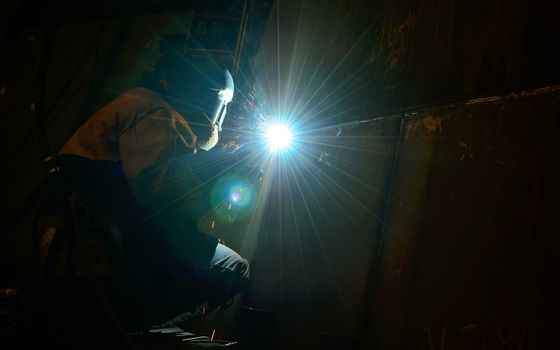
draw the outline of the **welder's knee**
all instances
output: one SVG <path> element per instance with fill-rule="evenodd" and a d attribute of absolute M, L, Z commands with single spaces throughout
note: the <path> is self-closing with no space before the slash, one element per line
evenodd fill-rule
<path fill-rule="evenodd" d="M 248 286 L 250 275 L 250 269 L 248 261 L 231 249 L 221 244 L 218 244 L 207 273 L 207 278 L 209 279 L 211 284 L 215 284 L 215 287 L 227 293 L 227 297 L 232 297 L 240 292 Z"/>
<path fill-rule="evenodd" d="M 241 258 L 236 264 L 234 270 L 237 275 L 238 285 L 239 283 L 238 287 L 239 291 L 246 288 L 248 285 L 250 278 L 250 267 L 249 263 L 247 259 Z"/>

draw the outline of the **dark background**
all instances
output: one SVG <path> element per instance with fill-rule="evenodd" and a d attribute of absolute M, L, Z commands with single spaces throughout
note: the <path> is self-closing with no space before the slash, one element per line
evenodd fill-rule
<path fill-rule="evenodd" d="M 558 145 L 560 81 L 557 16 L 559 7 L 554 1 L 288 1 L 250 2 L 244 49 L 237 46 L 244 1 L 185 2 L 97 2 L 89 4 L 14 2 L 2 3 L 2 45 L 0 87 L 2 179 L 0 262 L 7 282 L 31 267 L 31 220 L 44 169 L 41 158 L 40 121 L 45 123 L 51 152 L 55 152 L 90 113 L 126 89 L 156 60 L 161 38 L 196 32 L 201 15 L 213 14 L 232 19 L 218 29 L 223 46 L 212 57 L 235 72 L 240 92 L 232 122 L 250 113 L 243 104 L 253 92 L 261 109 L 273 114 L 293 116 L 301 133 L 301 155 L 267 170 L 256 213 L 244 221 L 225 226 L 231 246 L 252 260 L 253 281 L 241 304 L 268 312 L 268 340 L 283 349 L 355 348 L 396 349 L 536 349 L 558 347 L 558 257 L 557 218 L 559 191 Z M 232 310 L 224 325 L 223 336 L 234 336 L 236 317 Z M 47 70 L 43 63 L 47 40 L 52 40 Z"/>

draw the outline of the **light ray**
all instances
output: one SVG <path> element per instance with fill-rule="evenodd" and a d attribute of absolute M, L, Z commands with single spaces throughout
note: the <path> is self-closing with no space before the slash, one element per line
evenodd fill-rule
<path fill-rule="evenodd" d="M 346 299 L 343 294 L 339 284 L 335 277 L 334 271 L 330 260 L 325 247 L 321 238 L 316 224 L 311 213 L 306 197 L 304 196 L 297 176 L 294 176 L 294 180 L 305 208 L 308 217 L 309 217 L 315 236 L 319 243 L 322 252 L 324 257 L 327 264 L 331 279 L 334 281 L 334 284 L 343 304 L 345 313 L 348 313 L 348 305 Z M 290 170 L 293 171 L 292 167 Z"/>

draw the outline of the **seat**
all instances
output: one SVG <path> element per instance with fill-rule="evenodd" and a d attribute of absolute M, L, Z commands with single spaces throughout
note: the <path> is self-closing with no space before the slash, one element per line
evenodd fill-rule
<path fill-rule="evenodd" d="M 114 191 L 124 180 L 119 178 L 118 164 L 111 162 L 89 160 L 73 156 L 56 156 L 48 160 L 49 177 L 45 194 L 41 201 L 34 226 L 34 239 L 40 275 L 45 289 L 47 301 L 45 319 L 49 333 L 55 343 L 71 347 L 122 343 L 123 345 L 130 344 L 127 333 L 112 305 L 112 296 L 118 288 L 123 272 L 123 255 L 122 246 L 123 232 L 119 222 L 123 215 L 112 215 L 114 208 L 120 201 Z M 83 343 L 83 339 L 87 339 L 88 344 Z M 110 197 L 114 203 L 108 203 Z"/>
<path fill-rule="evenodd" d="M 113 189 L 125 180 L 117 180 L 117 163 L 102 161 L 94 161 L 74 156 L 58 156 L 48 162 L 49 177 L 46 194 L 42 200 L 34 227 L 41 273 L 47 278 L 97 278 L 109 278 L 121 268 L 122 246 L 122 233 L 117 212 L 113 207 L 116 205 L 107 203 L 118 197 Z M 111 186 L 104 186 L 109 182 Z"/>

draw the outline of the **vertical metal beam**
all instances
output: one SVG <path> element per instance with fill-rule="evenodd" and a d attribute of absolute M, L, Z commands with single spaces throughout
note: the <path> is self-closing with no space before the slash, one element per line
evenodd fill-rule
<path fill-rule="evenodd" d="M 55 26 L 47 26 L 43 48 L 38 68 L 38 77 L 35 98 L 35 118 L 38 135 L 38 142 L 41 159 L 44 160 L 52 154 L 45 122 L 46 118 L 46 113 L 45 100 L 48 71 L 52 48 L 56 30 Z"/>
<path fill-rule="evenodd" d="M 385 239 L 386 231 L 386 223 L 389 213 L 389 209 L 391 202 L 391 195 L 400 157 L 400 150 L 403 138 L 404 128 L 406 116 L 401 116 L 400 121 L 398 136 L 391 161 L 389 177 L 386 182 L 385 191 L 385 202 L 383 206 L 381 215 L 382 219 L 381 225 L 376 242 L 377 251 L 371 255 L 371 259 L 369 269 L 366 288 L 364 296 L 363 306 L 364 314 L 360 336 L 362 343 L 365 349 L 368 334 L 373 320 L 374 306 L 377 292 L 380 282 L 380 269 L 382 254 L 382 250 Z"/>
<path fill-rule="evenodd" d="M 243 45 L 248 19 L 248 14 L 247 16 L 248 8 L 248 0 L 244 0 L 244 4 L 243 9 L 238 35 L 236 47 L 234 60 L 233 65 L 234 65 L 233 70 L 233 74 L 236 78 L 238 72 L 241 61 L 242 55 Z"/>

